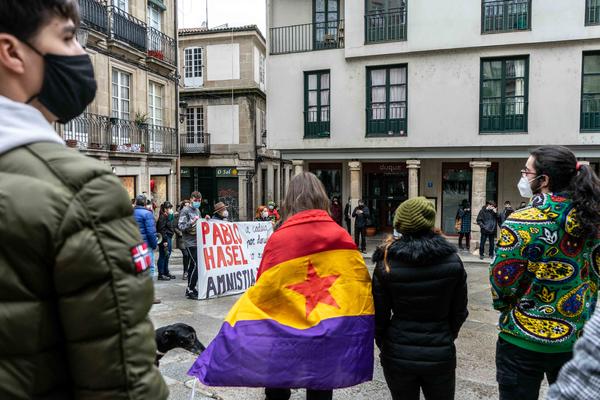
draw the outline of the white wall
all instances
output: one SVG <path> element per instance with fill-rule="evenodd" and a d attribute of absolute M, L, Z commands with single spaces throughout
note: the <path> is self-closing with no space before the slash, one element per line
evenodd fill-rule
<path fill-rule="evenodd" d="M 380 148 L 413 148 L 442 147 L 455 148 L 493 146 L 530 146 L 542 144 L 600 144 L 600 134 L 579 133 L 582 51 L 600 50 L 600 40 L 595 45 L 590 42 L 567 42 L 548 45 L 503 47 L 482 50 L 434 52 L 382 58 L 378 57 L 356 60 L 345 60 L 342 49 L 268 57 L 268 106 L 267 115 L 270 146 L 277 149 Z M 529 120 L 527 134 L 479 134 L 479 105 L 480 61 L 482 57 L 510 56 L 529 55 Z M 408 136 L 401 138 L 365 138 L 366 66 L 408 63 Z M 304 94 L 303 71 L 331 69 L 331 139 L 303 140 L 303 104 Z"/>
<path fill-rule="evenodd" d="M 239 144 L 239 105 L 221 105 L 217 106 L 207 106 L 207 117 L 205 122 L 207 126 L 208 131 L 211 135 L 211 144 Z"/>
<path fill-rule="evenodd" d="M 240 79 L 240 48 L 239 43 L 232 43 L 234 44 L 211 45 L 206 46 L 206 60 L 207 80 L 211 81 L 224 80 Z"/>
<path fill-rule="evenodd" d="M 258 48 L 257 47 L 253 47 L 253 74 L 254 80 L 258 85 L 260 82 L 260 66 L 259 68 L 260 60 L 260 52 Z"/>

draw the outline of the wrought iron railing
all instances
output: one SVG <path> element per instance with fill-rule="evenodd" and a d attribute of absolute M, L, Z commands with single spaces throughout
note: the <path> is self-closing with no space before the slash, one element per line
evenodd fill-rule
<path fill-rule="evenodd" d="M 110 29 L 111 38 L 124 42 L 141 51 L 146 52 L 147 46 L 147 27 L 145 23 L 126 12 L 115 6 L 110 6 L 109 11 L 111 24 Z"/>
<path fill-rule="evenodd" d="M 482 0 L 482 33 L 502 32 L 524 30 L 530 29 L 530 20 L 531 0 L 496 0 L 494 1 Z"/>
<path fill-rule="evenodd" d="M 365 15 L 365 43 L 371 43 L 393 41 L 401 41 L 407 39 L 407 15 L 406 8 L 404 7 L 387 12 L 373 11 L 370 12 Z"/>
<path fill-rule="evenodd" d="M 108 33 L 109 26 L 108 19 L 108 8 L 105 0 L 79 0 L 80 13 L 81 19 L 88 27 L 99 32 L 106 34 Z"/>
<path fill-rule="evenodd" d="M 586 18 L 585 16 L 586 25 L 596 25 L 600 24 L 600 0 L 586 0 Z"/>
<path fill-rule="evenodd" d="M 407 132 L 406 103 L 402 101 L 401 103 L 391 104 L 388 107 L 382 104 L 380 105 L 373 105 L 369 108 L 366 109 L 367 127 L 367 136 L 406 136 Z"/>
<path fill-rule="evenodd" d="M 270 54 L 281 54 L 303 52 L 318 50 L 344 48 L 344 20 L 332 21 L 289 26 L 270 28 Z"/>
<path fill-rule="evenodd" d="M 81 150 L 100 150 L 127 153 L 144 153 L 170 155 L 177 155 L 177 137 L 175 128 L 144 124 L 138 124 L 133 121 L 87 113 L 84 113 L 66 124 L 57 124 L 56 129 L 69 147 L 79 148 Z"/>
<path fill-rule="evenodd" d="M 147 52 L 148 56 L 168 63 L 175 66 L 176 58 L 176 41 L 172 38 L 156 29 L 152 28 L 148 28 L 148 50 Z"/>
<path fill-rule="evenodd" d="M 527 132 L 528 103 L 524 98 L 506 98 L 504 99 L 484 99 L 480 105 L 480 132 Z"/>
<path fill-rule="evenodd" d="M 582 98 L 581 109 L 581 131 L 600 131 L 600 95 L 595 95 L 597 96 L 585 98 L 587 97 Z"/>
<path fill-rule="evenodd" d="M 304 112 L 304 128 L 305 126 L 304 135 L 305 138 L 326 138 L 330 137 L 330 112 L 328 108 L 324 109 Z"/>
<path fill-rule="evenodd" d="M 182 134 L 180 137 L 180 142 L 181 154 L 197 154 L 210 155 L 210 133 L 205 133 L 199 132 L 194 134 Z"/>

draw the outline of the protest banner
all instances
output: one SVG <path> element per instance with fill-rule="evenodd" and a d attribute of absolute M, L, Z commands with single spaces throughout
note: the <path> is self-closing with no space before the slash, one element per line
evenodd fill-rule
<path fill-rule="evenodd" d="M 273 231 L 272 222 L 229 222 L 209 220 L 207 221 L 199 221 L 197 232 L 198 250 L 198 299 L 207 299 L 227 295 L 243 293 L 256 282 L 256 277 L 266 242 Z"/>

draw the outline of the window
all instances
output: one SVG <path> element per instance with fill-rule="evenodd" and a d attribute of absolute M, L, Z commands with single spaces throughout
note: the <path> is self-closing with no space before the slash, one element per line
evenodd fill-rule
<path fill-rule="evenodd" d="M 261 52 L 259 59 L 259 74 L 260 84 L 263 85 L 265 84 L 265 57 Z"/>
<path fill-rule="evenodd" d="M 372 43 L 386 41 L 395 41 L 406 40 L 407 28 L 406 19 L 407 13 L 406 0 L 366 0 L 365 27 L 365 43 Z"/>
<path fill-rule="evenodd" d="M 490 59 L 481 61 L 481 73 L 480 132 L 527 132 L 528 92 L 528 58 L 523 56 L 518 58 Z"/>
<path fill-rule="evenodd" d="M 151 126 L 149 130 L 150 142 L 150 151 L 152 152 L 161 153 L 163 149 L 163 144 L 164 140 L 160 128 L 163 124 L 163 96 L 164 86 L 154 82 L 149 82 L 148 97 L 148 120 Z"/>
<path fill-rule="evenodd" d="M 596 25 L 600 24 L 600 0 L 586 0 L 586 25 Z"/>
<path fill-rule="evenodd" d="M 187 108 L 186 113 L 187 113 L 186 124 L 186 144 L 205 144 L 204 125 L 204 116 L 203 107 L 196 107 L 194 108 Z"/>
<path fill-rule="evenodd" d="M 309 138 L 330 137 L 330 71 L 318 71 L 316 72 L 306 72 L 304 76 L 305 90 L 305 112 L 305 128 L 304 137 Z"/>
<path fill-rule="evenodd" d="M 133 138 L 133 126 L 128 122 L 130 119 L 130 92 L 131 74 L 125 72 L 117 69 L 112 69 L 112 106 L 111 115 L 114 119 L 112 122 L 112 144 L 118 147 L 112 150 L 125 151 L 131 151 L 131 142 L 137 138 Z M 140 143 L 139 139 L 136 144 Z"/>
<path fill-rule="evenodd" d="M 584 53 L 583 60 L 582 94 L 581 105 L 581 131 L 600 131 L 600 53 Z"/>
<path fill-rule="evenodd" d="M 482 0 L 482 33 L 492 33 L 513 31 L 526 30 L 530 29 L 530 18 L 531 0 Z"/>
<path fill-rule="evenodd" d="M 184 83 L 186 87 L 197 87 L 202 86 L 203 82 L 202 73 L 202 48 L 198 47 L 192 47 L 190 48 L 186 48 L 184 52 Z"/>
<path fill-rule="evenodd" d="M 407 124 L 407 67 L 402 65 L 396 66 L 367 68 L 367 136 L 387 135 L 392 136 L 405 136 Z"/>
<path fill-rule="evenodd" d="M 314 0 L 314 13 L 313 17 L 314 21 L 314 49 L 337 48 L 338 46 L 338 37 L 339 13 L 339 0 Z"/>
<path fill-rule="evenodd" d="M 126 12 L 130 11 L 129 10 L 129 0 L 114 0 L 113 3 L 113 5 L 122 10 Z"/>
<path fill-rule="evenodd" d="M 152 28 L 161 33 L 161 17 L 162 11 L 156 6 L 149 3 L 147 13 L 147 23 L 149 28 Z M 148 32 L 148 50 L 153 51 L 162 51 L 161 43 L 161 39 L 160 35 L 150 30 Z"/>

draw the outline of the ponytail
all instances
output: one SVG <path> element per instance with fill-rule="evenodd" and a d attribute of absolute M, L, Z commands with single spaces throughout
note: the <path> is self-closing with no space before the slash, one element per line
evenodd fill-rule
<path fill-rule="evenodd" d="M 571 185 L 572 189 L 573 203 L 577 213 L 577 219 L 581 226 L 585 236 L 591 235 L 594 236 L 598 235 L 600 224 L 600 180 L 589 165 L 579 164 L 577 174 L 573 177 Z"/>

